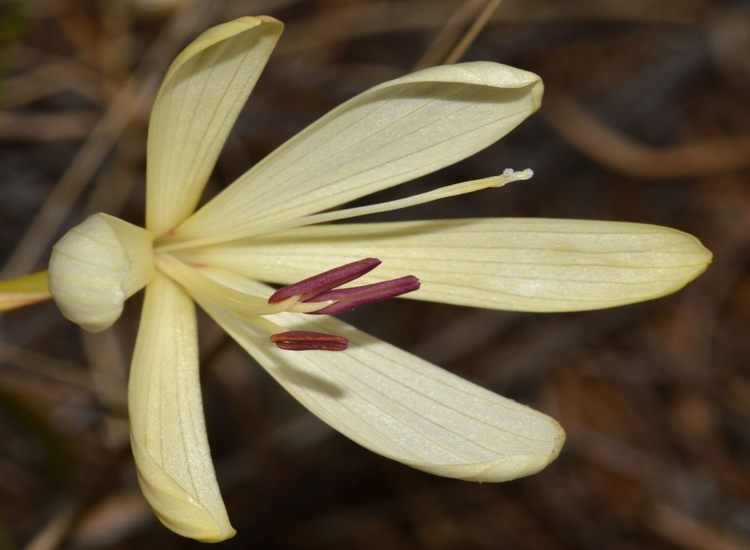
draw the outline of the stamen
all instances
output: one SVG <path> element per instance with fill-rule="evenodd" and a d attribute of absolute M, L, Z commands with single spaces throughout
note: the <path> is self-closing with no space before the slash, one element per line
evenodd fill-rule
<path fill-rule="evenodd" d="M 335 300 L 335 303 L 314 312 L 316 314 L 336 314 L 349 311 L 363 305 L 387 299 L 419 289 L 421 283 L 413 274 L 396 279 L 350 288 L 330 290 L 316 296 L 314 301 Z"/>
<path fill-rule="evenodd" d="M 381 261 L 375 258 L 368 258 L 344 265 L 305 279 L 299 282 L 281 288 L 269 297 L 268 303 L 272 304 L 280 302 L 294 296 L 298 296 L 300 302 L 307 302 L 324 292 L 356 279 L 370 271 L 379 265 Z"/>
<path fill-rule="evenodd" d="M 410 275 L 386 281 L 342 289 L 337 287 L 360 277 L 375 268 L 381 261 L 375 258 L 366 258 L 327 271 L 281 288 L 269 297 L 268 304 L 287 307 L 291 311 L 318 314 L 336 314 L 351 310 L 365 304 L 383 300 L 416 290 L 421 286 L 416 276 Z M 314 350 L 340 351 L 346 349 L 348 342 L 346 338 L 325 333 L 294 330 L 274 333 L 269 339 L 280 349 L 297 351 Z"/>
<path fill-rule="evenodd" d="M 318 332 L 296 330 L 273 334 L 270 338 L 273 343 L 279 348 L 285 350 L 299 351 L 312 350 L 339 351 L 346 349 L 348 345 L 348 340 L 344 337 Z"/>
<path fill-rule="evenodd" d="M 284 287 L 275 292 L 268 300 L 268 304 L 278 304 L 285 301 L 295 302 L 289 309 L 305 313 L 326 314 L 336 314 L 348 311 L 369 303 L 380 301 L 420 289 L 420 281 L 415 276 L 410 275 L 386 281 L 355 287 L 340 289 L 339 286 L 358 278 L 376 267 L 381 261 L 375 258 L 367 258 L 362 260 L 344 265 Z M 304 305 L 309 307 L 319 303 L 319 308 L 299 308 Z"/>

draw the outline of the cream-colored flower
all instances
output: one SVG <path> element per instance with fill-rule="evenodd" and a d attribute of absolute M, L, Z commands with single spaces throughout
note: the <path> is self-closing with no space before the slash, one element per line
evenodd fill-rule
<path fill-rule="evenodd" d="M 234 535 L 218 488 L 206 436 L 199 381 L 195 300 L 290 393 L 325 422 L 368 449 L 427 472 L 466 480 L 503 481 L 538 472 L 559 454 L 565 434 L 552 418 L 481 388 L 329 316 L 308 314 L 332 312 L 353 293 L 363 302 L 378 298 L 370 291 L 396 284 L 398 292 L 416 290 L 418 276 L 422 287 L 405 297 L 469 306 L 530 311 L 569 311 L 609 307 L 654 298 L 677 290 L 704 270 L 711 256 L 694 237 L 668 228 L 625 223 L 539 219 L 474 219 L 348 224 L 323 223 L 417 204 L 528 178 L 531 172 L 506 170 L 502 175 L 453 185 L 409 198 L 366 207 L 331 210 L 353 200 L 415 178 L 461 160 L 495 142 L 539 107 L 543 88 L 537 75 L 498 64 L 479 62 L 431 68 L 376 86 L 341 105 L 280 147 L 196 212 L 195 208 L 225 140 L 281 33 L 282 24 L 269 17 L 245 17 L 207 30 L 178 56 L 166 75 L 153 108 L 148 135 L 146 229 L 104 214 L 94 215 L 64 236 L 52 251 L 48 286 L 64 315 L 89 330 L 104 330 L 120 316 L 124 300 L 145 286 L 146 296 L 130 374 L 129 401 L 132 447 L 142 490 L 161 522 L 178 533 L 204 541 L 218 541 Z M 262 282 L 287 284 L 333 269 L 334 278 L 353 268 L 364 283 L 390 282 L 356 291 L 331 290 L 343 281 L 322 285 L 320 277 L 278 293 Z"/>

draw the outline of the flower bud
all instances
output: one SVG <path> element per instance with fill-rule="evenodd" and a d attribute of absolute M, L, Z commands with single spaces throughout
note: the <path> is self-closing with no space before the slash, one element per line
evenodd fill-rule
<path fill-rule="evenodd" d="M 68 231 L 53 248 L 48 269 L 48 281 L 51 294 L 65 317 L 91 332 L 99 332 L 111 326 L 122 313 L 124 301 L 145 286 L 151 277 L 154 267 L 152 236 L 148 231 L 115 217 L 99 213 L 89 217 L 84 222 Z"/>

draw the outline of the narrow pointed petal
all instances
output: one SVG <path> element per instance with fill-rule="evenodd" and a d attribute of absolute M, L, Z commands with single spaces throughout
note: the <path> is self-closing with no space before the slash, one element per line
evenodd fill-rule
<path fill-rule="evenodd" d="M 383 260 L 378 269 L 362 277 L 362 283 L 386 280 L 408 272 L 421 279 L 421 289 L 404 297 L 461 305 L 508 310 L 547 312 L 597 309 L 644 301 L 675 292 L 703 272 L 711 261 L 711 254 L 691 235 L 666 227 L 632 223 L 545 219 L 460 219 L 390 223 L 321 225 L 302 228 L 194 251 L 190 259 L 235 271 L 258 280 L 286 284 L 311 272 L 367 255 Z"/>
<path fill-rule="evenodd" d="M 173 62 L 162 84 L 151 114 L 148 139 L 146 227 L 157 237 L 169 231 L 193 212 L 228 134 L 262 71 L 282 31 L 283 25 L 271 17 L 243 17 L 207 30 L 186 48 Z"/>
<path fill-rule="evenodd" d="M 47 271 L 38 272 L 18 277 L 12 279 L 0 280 L 0 313 L 23 307 L 29 305 L 52 298 L 47 283 Z"/>
<path fill-rule="evenodd" d="M 421 470 L 442 476 L 475 481 L 504 481 L 536 473 L 556 458 L 565 439 L 564 432 L 553 419 L 526 406 L 493 393 L 330 317 L 311 319 L 288 313 L 273 316 L 273 321 L 290 330 L 305 330 L 340 335 L 349 340 L 349 347 L 342 351 L 287 351 L 279 349 L 269 342 L 268 336 L 240 317 L 207 301 L 201 306 L 283 386 L 308 409 L 341 433 L 374 452 Z M 259 285 L 247 280 L 246 285 Z"/>
<path fill-rule="evenodd" d="M 486 62 L 474 62 L 426 69 L 379 85 L 346 102 L 291 139 L 245 174 L 177 229 L 175 237 L 181 239 L 233 234 L 324 210 L 429 173 L 468 157 L 504 136 L 540 106 L 543 86 L 537 75 L 507 66 Z"/>
<path fill-rule="evenodd" d="M 199 378 L 196 318 L 192 301 L 179 286 L 157 272 L 147 290 L 132 363 L 128 393 L 131 439 L 140 485 L 147 500 L 162 523 L 180 535 L 213 543 L 231 537 L 236 533 L 229 523 L 216 480 L 205 429 Z"/>

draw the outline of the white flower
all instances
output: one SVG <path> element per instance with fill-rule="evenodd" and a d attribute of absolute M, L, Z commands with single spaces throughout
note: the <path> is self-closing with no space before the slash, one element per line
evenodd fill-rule
<path fill-rule="evenodd" d="M 102 330 L 118 319 L 124 300 L 146 285 L 146 296 L 130 374 L 129 401 L 132 446 L 142 490 L 161 522 L 179 534 L 215 542 L 234 535 L 217 485 L 206 436 L 199 381 L 195 300 L 290 393 L 325 422 L 368 449 L 427 472 L 466 480 L 501 481 L 538 472 L 559 454 L 565 434 L 552 418 L 481 388 L 329 316 L 308 313 L 337 312 L 352 295 L 364 302 L 417 288 L 416 275 L 422 287 L 405 297 L 478 307 L 532 311 L 568 311 L 608 307 L 650 299 L 677 290 L 704 270 L 711 256 L 694 237 L 668 228 L 625 223 L 536 219 L 462 219 L 389 223 L 333 224 L 323 223 L 425 202 L 528 178 L 531 173 L 513 171 L 378 205 L 330 211 L 350 201 L 434 171 L 465 158 L 495 142 L 539 107 L 543 87 L 537 75 L 498 64 L 479 62 L 431 68 L 376 86 L 341 105 L 280 147 L 199 210 L 195 208 L 225 140 L 281 33 L 282 25 L 270 17 L 246 17 L 208 29 L 179 55 L 168 71 L 152 111 L 148 139 L 146 229 L 103 214 L 94 215 L 68 233 L 54 248 L 49 267 L 50 290 L 65 316 L 90 330 Z M 394 281 L 354 291 L 335 290 L 345 271 L 366 284 Z M 288 284 L 333 269 L 331 273 L 278 293 L 262 282 Z"/>

